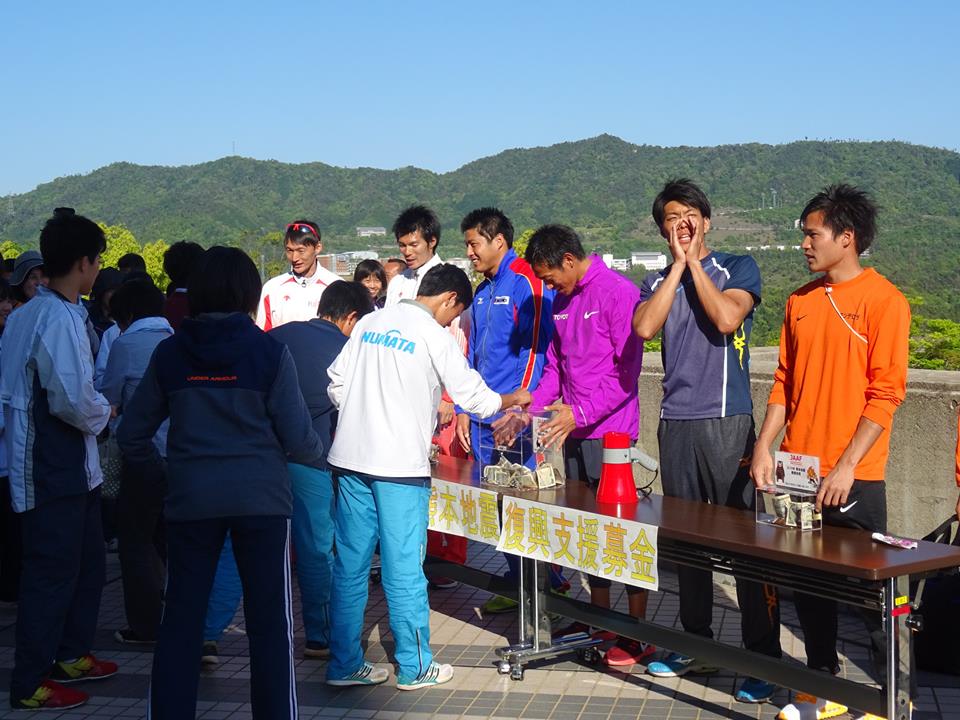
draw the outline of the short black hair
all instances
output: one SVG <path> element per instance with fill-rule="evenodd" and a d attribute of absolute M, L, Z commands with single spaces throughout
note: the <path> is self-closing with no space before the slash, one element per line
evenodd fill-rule
<path fill-rule="evenodd" d="M 138 271 L 146 272 L 146 264 L 143 257 L 137 253 L 127 253 L 119 258 L 117 262 L 117 267 L 121 272 Z"/>
<path fill-rule="evenodd" d="M 103 230 L 94 222 L 68 208 L 58 208 L 42 229 L 40 236 L 40 250 L 43 258 L 44 272 L 48 278 L 59 278 L 67 275 L 79 259 L 86 257 L 92 264 L 106 249 L 106 240 Z"/>
<path fill-rule="evenodd" d="M 284 235 L 284 245 L 288 242 L 298 245 L 308 245 L 315 246 L 320 244 L 322 238 L 320 229 L 318 224 L 312 221 L 304 219 L 298 219 L 287 225 Z"/>
<path fill-rule="evenodd" d="M 358 263 L 355 269 L 353 279 L 354 282 L 359 282 L 371 276 L 377 277 L 380 281 L 382 286 L 382 290 L 385 291 L 387 286 L 386 275 L 383 265 L 379 261 L 372 259 L 365 259 Z"/>
<path fill-rule="evenodd" d="M 514 228 L 508 217 L 500 209 L 493 207 L 483 207 L 472 211 L 465 216 L 461 222 L 460 227 L 461 233 L 465 233 L 469 230 L 474 229 L 490 242 L 498 234 L 502 235 L 508 247 L 513 248 Z"/>
<path fill-rule="evenodd" d="M 117 289 L 123 283 L 123 275 L 117 268 L 101 268 L 91 289 L 90 300 L 96 303 L 102 301 L 104 295 Z"/>
<path fill-rule="evenodd" d="M 327 318 L 335 322 L 344 318 L 352 312 L 356 312 L 358 319 L 373 311 L 373 305 L 368 291 L 361 283 L 344 281 L 331 283 L 324 291 L 318 306 L 318 317 Z"/>
<path fill-rule="evenodd" d="M 867 192 L 850 185 L 841 183 L 826 187 L 809 201 L 800 215 L 801 227 L 807 216 L 814 212 L 823 211 L 825 224 L 832 229 L 835 235 L 849 229 L 853 230 L 857 254 L 862 253 L 870 247 L 876 235 L 876 225 L 877 205 Z"/>
<path fill-rule="evenodd" d="M 449 263 L 442 263 L 431 268 L 424 276 L 421 281 L 418 292 L 418 296 L 429 297 L 437 296 L 452 291 L 456 293 L 458 302 L 466 308 L 470 306 L 473 298 L 473 290 L 466 273 L 461 269 Z"/>
<path fill-rule="evenodd" d="M 0 278 L 0 300 L 13 300 L 12 288 L 7 280 Z"/>
<path fill-rule="evenodd" d="M 434 211 L 423 205 L 414 205 L 404 210 L 396 219 L 392 227 L 392 231 L 397 239 L 412 233 L 419 232 L 429 246 L 431 240 L 435 240 L 434 251 L 439 243 L 441 235 L 441 225 L 438 217 Z"/>
<path fill-rule="evenodd" d="M 140 319 L 148 317 L 161 317 L 164 313 L 165 298 L 163 294 L 150 279 L 135 278 L 124 282 L 113 292 L 109 302 L 111 317 L 118 322 L 128 325 Z"/>
<path fill-rule="evenodd" d="M 163 259 L 163 267 L 174 289 L 179 288 L 185 288 L 194 266 L 203 254 L 204 250 L 199 244 L 189 241 L 179 241 L 170 246 L 165 253 Z"/>
<path fill-rule="evenodd" d="M 261 291 L 261 280 L 255 265 L 248 255 L 235 247 L 213 246 L 205 252 L 198 262 L 195 272 L 191 274 L 187 288 L 188 303 L 191 316 L 195 317 L 200 314 L 218 312 L 223 313 L 240 312 L 252 315 L 256 311 Z"/>
<path fill-rule="evenodd" d="M 3 261 L 3 272 L 12 274 L 14 269 L 15 263 L 16 262 L 15 258 L 5 258 Z"/>
<path fill-rule="evenodd" d="M 711 216 L 711 207 L 706 195 L 700 187 L 687 178 L 676 178 L 668 180 L 653 202 L 652 211 L 653 218 L 658 228 L 662 229 L 665 215 L 664 208 L 669 202 L 676 201 L 686 206 L 698 209 L 703 217 L 708 220 Z"/>
<path fill-rule="evenodd" d="M 525 260 L 531 265 L 543 265 L 550 268 L 558 268 L 562 266 L 564 255 L 568 253 L 580 261 L 587 257 L 577 233 L 569 226 L 558 224 L 548 224 L 537 229 L 530 238 L 525 253 Z"/>

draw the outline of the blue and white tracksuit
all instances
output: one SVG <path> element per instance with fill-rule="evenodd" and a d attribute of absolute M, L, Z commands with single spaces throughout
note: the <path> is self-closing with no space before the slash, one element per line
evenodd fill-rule
<path fill-rule="evenodd" d="M 508 393 L 522 387 L 531 391 L 536 388 L 544 368 L 546 352 L 553 334 L 552 310 L 553 294 L 534 274 L 528 263 L 509 249 L 492 278 L 485 279 L 477 288 L 471 308 L 472 323 L 467 360 L 490 388 L 499 393 Z M 471 445 L 475 459 L 484 465 L 497 460 L 493 455 L 495 443 L 489 425 L 471 414 Z"/>
<path fill-rule="evenodd" d="M 477 288 L 471 308 L 472 324 L 468 353 L 468 362 L 492 389 L 501 393 L 508 393 L 522 387 L 531 391 L 536 388 L 544 368 L 546 352 L 553 334 L 552 306 L 554 293 L 536 277 L 528 263 L 509 248 L 492 278 L 485 279 Z M 496 451 L 490 424 L 471 415 L 471 448 L 476 462 L 483 466 L 498 461 L 500 452 Z M 529 429 L 524 432 L 517 445 L 531 449 L 526 454 L 525 463 L 533 469 L 535 463 Z M 506 554 L 509 570 L 506 577 L 513 579 L 517 576 L 518 557 Z M 567 583 L 561 573 L 552 570 L 550 574 L 551 584 L 555 589 Z M 513 462 L 520 462 L 520 452 L 504 454 Z"/>
<path fill-rule="evenodd" d="M 35 298 L 9 315 L 2 339 L 4 369 L 0 381 L 12 503 L 21 520 L 23 569 L 10 696 L 17 698 L 31 697 L 55 661 L 75 658 L 91 652 L 106 569 L 98 489 L 102 478 L 95 436 L 107 426 L 111 408 L 106 398 L 95 390 L 93 382 L 93 359 L 86 308 L 45 287 L 39 287 Z"/>
<path fill-rule="evenodd" d="M 362 318 L 328 372 L 330 398 L 339 409 L 338 428 L 327 460 L 339 477 L 339 492 L 335 516 L 336 552 L 331 610 L 331 658 L 327 671 L 328 679 L 342 679 L 359 670 L 364 662 L 361 644 L 371 556 L 379 538 L 382 564 L 382 581 L 389 609 L 390 627 L 395 639 L 399 682 L 410 682 L 428 670 L 433 657 L 429 645 L 429 605 L 422 565 L 426 543 L 430 478 L 429 451 L 442 385 L 457 404 L 485 418 L 500 410 L 501 397 L 486 386 L 478 373 L 470 369 L 453 336 L 436 322 L 428 308 L 412 300 L 403 301 Z"/>

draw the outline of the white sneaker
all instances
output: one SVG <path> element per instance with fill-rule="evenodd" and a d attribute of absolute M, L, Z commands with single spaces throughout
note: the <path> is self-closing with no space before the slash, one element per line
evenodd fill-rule
<path fill-rule="evenodd" d="M 376 667 L 370 663 L 365 661 L 361 668 L 350 675 L 343 678 L 327 678 L 326 684 L 339 687 L 365 685 L 369 686 L 383 683 L 388 679 L 389 673 L 386 669 Z"/>
<path fill-rule="evenodd" d="M 417 678 L 409 680 L 404 680 L 398 677 L 397 688 L 400 690 L 416 690 L 446 683 L 452 679 L 454 673 L 452 665 L 448 664 L 439 664 L 433 661 L 426 671 Z"/>
<path fill-rule="evenodd" d="M 827 700 L 821 699 L 805 693 L 796 693 L 793 702 L 783 707 L 777 715 L 777 720 L 827 720 L 845 714 L 848 710 L 846 706 Z"/>

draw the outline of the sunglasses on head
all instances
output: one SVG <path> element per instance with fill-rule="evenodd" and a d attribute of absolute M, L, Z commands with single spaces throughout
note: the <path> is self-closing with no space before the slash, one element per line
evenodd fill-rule
<path fill-rule="evenodd" d="M 286 226 L 286 233 L 292 232 L 305 232 L 311 234 L 319 240 L 319 236 L 313 227 L 304 223 L 291 223 Z"/>

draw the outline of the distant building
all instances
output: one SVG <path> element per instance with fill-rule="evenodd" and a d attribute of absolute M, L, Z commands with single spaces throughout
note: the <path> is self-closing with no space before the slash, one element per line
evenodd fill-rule
<path fill-rule="evenodd" d="M 474 269 L 471 261 L 464 257 L 458 257 L 454 258 L 448 258 L 444 261 L 461 269 L 469 275 Z"/>
<path fill-rule="evenodd" d="M 630 266 L 630 262 L 625 258 L 615 258 L 612 262 L 612 269 L 622 272 L 627 272 Z"/>
<path fill-rule="evenodd" d="M 631 253 L 630 265 L 634 267 L 640 265 L 644 266 L 648 271 L 658 271 L 666 268 L 667 264 L 667 258 L 665 254 L 658 252 L 649 252 L 635 251 Z"/>
<path fill-rule="evenodd" d="M 386 228 L 382 227 L 356 227 L 357 237 L 371 237 L 386 236 Z"/>
<path fill-rule="evenodd" d="M 325 268 L 346 279 L 352 279 L 354 271 L 359 262 L 366 259 L 378 259 L 377 253 L 368 251 L 354 251 L 334 254 L 323 254 L 318 256 L 319 263 Z"/>

